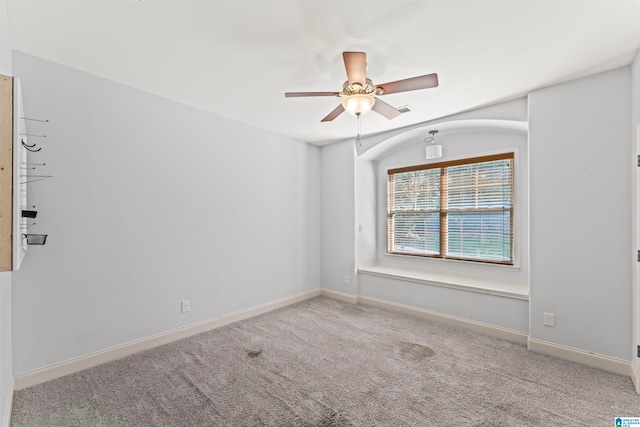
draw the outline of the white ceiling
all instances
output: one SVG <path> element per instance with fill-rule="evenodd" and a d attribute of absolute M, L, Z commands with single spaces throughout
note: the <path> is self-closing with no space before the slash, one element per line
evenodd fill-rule
<path fill-rule="evenodd" d="M 12 48 L 268 130 L 319 145 L 354 136 L 357 130 L 356 118 L 345 113 L 332 122 L 320 122 L 341 100 L 333 97 L 285 98 L 284 91 L 340 91 L 346 78 L 342 57 L 343 50 L 367 52 L 368 77 L 378 84 L 436 72 L 441 83 L 437 88 L 381 96 L 383 100 L 396 107 L 407 105 L 413 110 L 390 121 L 373 112 L 362 117 L 363 136 L 413 124 L 524 95 L 533 89 L 629 64 L 640 45 L 640 0 L 206 0 L 7 0 Z"/>

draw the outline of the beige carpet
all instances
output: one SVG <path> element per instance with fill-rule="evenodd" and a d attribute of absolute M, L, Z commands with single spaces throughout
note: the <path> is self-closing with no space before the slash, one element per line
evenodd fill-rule
<path fill-rule="evenodd" d="M 402 314 L 318 297 L 292 306 L 17 392 L 14 399 L 11 426 L 186 426 L 613 426 L 616 416 L 640 416 L 640 400 L 629 378 L 531 352 L 522 346 Z"/>

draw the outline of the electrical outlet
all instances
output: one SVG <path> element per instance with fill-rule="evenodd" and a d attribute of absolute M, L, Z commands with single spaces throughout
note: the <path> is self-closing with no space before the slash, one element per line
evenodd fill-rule
<path fill-rule="evenodd" d="M 345 275 L 344 278 L 344 283 L 345 285 L 349 285 L 350 281 L 350 277 L 347 275 Z"/>
<path fill-rule="evenodd" d="M 543 313 L 543 322 L 544 326 L 548 326 L 553 327 L 555 326 L 555 315 L 552 313 L 545 313 L 547 312 Z"/>
<path fill-rule="evenodd" d="M 190 311 L 190 302 L 189 300 L 185 300 L 181 302 L 181 313 L 185 313 Z"/>

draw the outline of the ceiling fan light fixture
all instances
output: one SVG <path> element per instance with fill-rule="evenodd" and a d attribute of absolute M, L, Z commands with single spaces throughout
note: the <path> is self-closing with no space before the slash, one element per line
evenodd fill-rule
<path fill-rule="evenodd" d="M 347 96 L 342 100 L 342 105 L 346 111 L 350 114 L 355 115 L 361 115 L 366 113 L 371 110 L 375 102 L 375 98 L 371 95 L 365 94 L 356 94 Z"/>

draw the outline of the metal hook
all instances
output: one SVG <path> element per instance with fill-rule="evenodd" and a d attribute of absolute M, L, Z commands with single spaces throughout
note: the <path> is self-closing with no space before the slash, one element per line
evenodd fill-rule
<path fill-rule="evenodd" d="M 42 148 L 41 147 L 37 149 L 31 149 L 36 146 L 34 145 L 30 146 L 24 143 L 24 141 L 23 140 L 22 144 L 25 149 L 31 152 L 37 152 L 41 151 Z"/>

